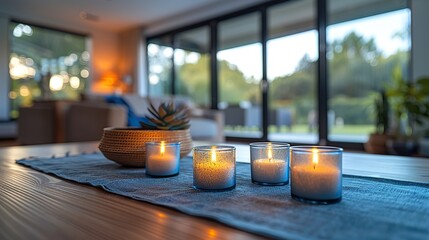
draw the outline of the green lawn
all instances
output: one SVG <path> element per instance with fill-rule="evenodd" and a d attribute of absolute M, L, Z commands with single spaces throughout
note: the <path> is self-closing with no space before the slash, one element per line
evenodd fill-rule
<path fill-rule="evenodd" d="M 369 134 L 374 131 L 374 125 L 344 125 L 342 126 L 334 126 L 330 131 L 331 134 L 352 134 L 365 135 Z M 309 133 L 308 125 L 293 125 L 291 129 L 284 126 L 279 128 L 272 126 L 269 127 L 269 132 L 272 133 Z M 225 130 L 229 131 L 248 132 L 253 132 L 258 131 L 258 128 L 254 127 L 231 126 L 225 126 Z"/>

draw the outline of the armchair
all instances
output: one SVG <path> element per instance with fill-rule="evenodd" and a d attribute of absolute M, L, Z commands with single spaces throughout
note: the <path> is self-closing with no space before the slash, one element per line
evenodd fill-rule
<path fill-rule="evenodd" d="M 36 102 L 30 107 L 22 107 L 19 109 L 18 128 L 18 142 L 22 145 L 55 143 L 85 141 L 96 141 L 101 139 L 104 128 L 109 126 L 122 127 L 126 126 L 126 110 L 121 106 L 104 103 L 69 101 L 58 100 L 60 101 L 44 101 Z"/>

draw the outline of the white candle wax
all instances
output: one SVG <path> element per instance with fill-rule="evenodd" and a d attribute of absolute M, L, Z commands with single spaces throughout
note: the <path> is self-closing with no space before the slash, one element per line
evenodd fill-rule
<path fill-rule="evenodd" d="M 316 164 L 318 165 L 294 166 L 291 169 L 291 191 L 294 195 L 305 198 L 319 200 L 325 200 L 336 199 L 341 197 L 342 186 L 341 179 L 341 174 L 340 170 L 334 167 L 330 166 L 320 166 L 320 164 Z"/>
<path fill-rule="evenodd" d="M 179 161 L 176 157 L 175 155 L 170 154 L 166 153 L 162 154 L 158 154 L 153 154 L 148 156 L 146 164 L 146 170 L 149 175 L 160 176 L 165 176 L 177 174 L 179 170 Z"/>
<path fill-rule="evenodd" d="M 202 162 L 194 163 L 194 184 L 197 188 L 206 189 L 224 189 L 232 187 L 235 185 L 235 167 L 233 163 L 216 161 L 206 161 Z"/>
<path fill-rule="evenodd" d="M 288 181 L 288 174 L 286 162 L 282 160 L 276 159 L 257 159 L 252 162 L 252 180 L 257 182 L 266 183 L 283 183 Z"/>

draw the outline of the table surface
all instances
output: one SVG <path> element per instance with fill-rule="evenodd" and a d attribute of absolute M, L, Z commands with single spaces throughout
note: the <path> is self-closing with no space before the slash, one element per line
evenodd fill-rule
<path fill-rule="evenodd" d="M 171 209 L 142 202 L 109 193 L 101 189 L 65 180 L 16 164 L 14 160 L 33 156 L 46 157 L 54 155 L 64 155 L 67 151 L 71 154 L 97 151 L 98 142 L 87 142 L 85 143 L 75 143 L 29 146 L 6 147 L 0 148 L 0 239 L 152 239 L 182 239 L 186 238 L 199 239 L 258 239 L 262 237 L 235 229 L 212 220 L 190 216 Z M 410 181 L 416 182 L 429 183 L 429 158 L 422 158 L 375 155 L 360 153 L 351 153 L 345 152 L 343 158 L 343 173 L 362 176 L 368 176 Z M 247 145 L 239 144 L 229 144 L 237 147 L 237 161 L 244 162 L 249 162 L 249 149 Z M 195 142 L 194 145 L 207 145 L 202 142 Z"/>

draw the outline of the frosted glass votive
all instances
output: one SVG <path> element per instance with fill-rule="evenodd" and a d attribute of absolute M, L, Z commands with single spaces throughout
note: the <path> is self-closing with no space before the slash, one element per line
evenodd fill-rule
<path fill-rule="evenodd" d="M 286 143 L 258 142 L 250 143 L 251 171 L 251 178 L 253 183 L 263 185 L 285 185 L 289 183 L 289 149 L 290 145 Z"/>
<path fill-rule="evenodd" d="M 341 201 L 342 195 L 342 148 L 322 146 L 295 146 L 291 148 L 291 194 L 294 199 L 305 202 L 319 204 L 326 204 L 335 203 Z"/>
<path fill-rule="evenodd" d="M 198 146 L 193 149 L 193 185 L 195 189 L 213 191 L 218 191 L 234 189 L 236 184 L 236 148 L 232 146 Z"/>
<path fill-rule="evenodd" d="M 167 177 L 174 176 L 179 174 L 180 156 L 180 142 L 170 143 L 163 142 L 146 142 L 146 175 L 153 177 Z"/>

